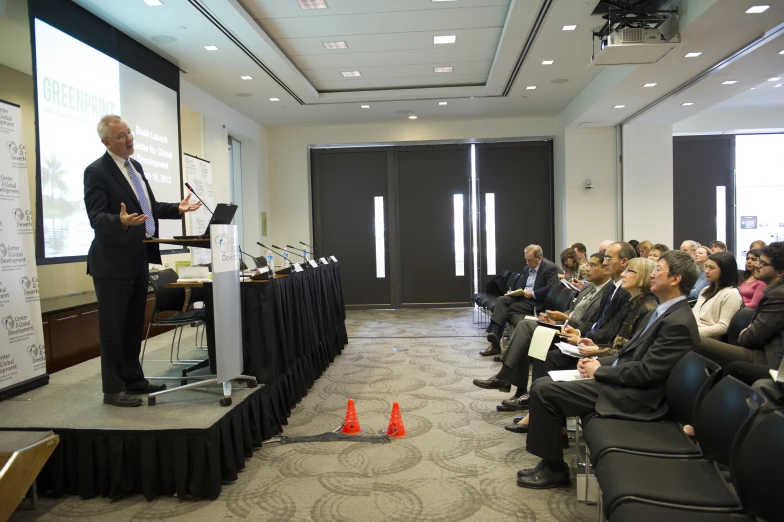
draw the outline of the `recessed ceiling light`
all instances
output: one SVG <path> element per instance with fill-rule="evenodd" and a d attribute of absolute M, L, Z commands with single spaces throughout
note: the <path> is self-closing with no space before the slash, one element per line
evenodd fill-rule
<path fill-rule="evenodd" d="M 779 88 L 783 86 L 784 84 L 780 83 L 774 86 L 775 88 Z"/>
<path fill-rule="evenodd" d="M 415 115 L 410 115 L 408 118 L 412 120 L 418 119 L 417 118 L 417 116 Z"/>
<path fill-rule="evenodd" d="M 361 108 L 364 109 L 370 108 L 370 105 L 361 105 Z"/>
<path fill-rule="evenodd" d="M 438 103 L 440 104 L 438 105 L 443 106 L 448 105 L 448 102 L 444 101 Z"/>
<path fill-rule="evenodd" d="M 297 0 L 299 4 L 302 9 L 324 9 L 328 8 L 325 0 Z"/>
<path fill-rule="evenodd" d="M 156 6 L 160 6 L 165 5 L 160 1 L 162 0 L 143 0 L 147 5 L 152 7 Z"/>
<path fill-rule="evenodd" d="M 616 109 L 620 109 L 625 108 L 625 105 L 615 105 L 614 108 Z"/>
<path fill-rule="evenodd" d="M 540 63 L 542 63 L 542 65 L 550 65 L 554 63 L 554 61 L 552 60 L 544 60 Z"/>
<path fill-rule="evenodd" d="M 686 58 L 692 58 L 700 56 L 703 53 L 701 52 L 690 52 L 685 55 Z"/>
<path fill-rule="evenodd" d="M 781 80 L 781 78 L 777 77 L 773 77 L 775 78 L 770 78 L 766 81 L 772 82 L 776 82 Z"/>
<path fill-rule="evenodd" d="M 647 83 L 642 86 L 648 88 L 653 87 L 657 85 L 657 83 Z"/>
<path fill-rule="evenodd" d="M 445 35 L 441 36 L 434 36 L 433 39 L 433 43 L 436 44 L 454 44 L 456 41 L 456 35 Z"/>
<path fill-rule="evenodd" d="M 254 79 L 250 76 L 246 75 L 242 76 L 239 77 L 243 80 L 250 80 Z"/>
<path fill-rule="evenodd" d="M 723 85 L 731 85 L 737 83 L 737 81 L 735 80 L 730 80 L 722 82 Z"/>
<path fill-rule="evenodd" d="M 213 45 L 207 45 L 203 47 L 209 51 L 216 51 L 220 49 L 217 46 Z"/>
<path fill-rule="evenodd" d="M 244 97 L 242 98 L 250 97 L 253 95 L 249 93 L 236 93 L 236 96 L 239 97 Z"/>
<path fill-rule="evenodd" d="M 473 96 L 471 96 L 470 99 L 475 99 L 475 97 Z"/>
<path fill-rule="evenodd" d="M 564 25 L 562 29 L 564 31 L 572 31 L 576 29 L 577 27 L 577 25 Z"/>
<path fill-rule="evenodd" d="M 275 97 L 271 98 L 269 98 L 270 101 L 275 102 L 279 101 L 279 98 Z"/>
<path fill-rule="evenodd" d="M 344 49 L 348 48 L 347 43 L 344 41 L 333 41 L 331 42 L 323 42 L 324 47 L 329 50 L 336 49 Z"/>
<path fill-rule="evenodd" d="M 536 88 L 536 86 L 534 85 L 530 85 L 532 86 L 528 86 L 527 85 L 526 90 L 535 90 Z"/>
<path fill-rule="evenodd" d="M 360 77 L 361 75 L 360 71 L 343 71 L 341 73 L 343 77 Z"/>
<path fill-rule="evenodd" d="M 681 106 L 690 106 L 694 104 L 693 102 L 686 102 L 681 104 L 683 105 Z"/>
<path fill-rule="evenodd" d="M 442 67 L 434 67 L 434 73 L 452 73 L 453 71 L 453 67 L 451 66 L 444 66 Z"/>
<path fill-rule="evenodd" d="M 767 5 L 756 5 L 746 10 L 746 13 L 751 14 L 756 14 L 765 12 L 771 6 Z"/>

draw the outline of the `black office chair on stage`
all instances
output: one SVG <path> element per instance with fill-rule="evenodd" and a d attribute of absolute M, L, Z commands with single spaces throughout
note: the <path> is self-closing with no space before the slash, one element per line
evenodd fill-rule
<path fill-rule="evenodd" d="M 179 359 L 179 348 L 183 327 L 192 324 L 205 325 L 205 309 L 199 309 L 182 311 L 185 305 L 186 293 L 184 288 L 167 288 L 168 284 L 176 282 L 178 278 L 177 273 L 171 268 L 156 272 L 151 272 L 149 278 L 155 294 L 155 306 L 148 327 L 141 355 L 141 365 L 143 363 L 151 327 L 158 326 L 175 327 L 173 335 L 170 353 L 170 362 L 174 365 L 189 365 L 202 362 L 194 360 L 184 361 Z M 175 358 L 175 340 L 177 345 Z"/>

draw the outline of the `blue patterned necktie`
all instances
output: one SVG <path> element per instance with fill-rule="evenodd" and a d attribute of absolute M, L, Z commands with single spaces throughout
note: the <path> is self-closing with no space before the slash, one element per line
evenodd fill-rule
<path fill-rule="evenodd" d="M 603 322 L 604 317 L 610 306 L 615 293 L 617 291 L 617 287 L 613 284 L 613 288 L 598 319 L 591 329 L 590 329 L 586 335 L 586 337 L 590 337 L 594 332 L 600 328 Z"/>
<path fill-rule="evenodd" d="M 150 206 L 143 186 L 140 177 L 136 172 L 129 157 L 125 163 L 129 176 L 135 188 L 142 211 L 147 217 L 145 224 L 145 231 L 151 236 L 153 236 L 155 231 L 155 225 Z"/>

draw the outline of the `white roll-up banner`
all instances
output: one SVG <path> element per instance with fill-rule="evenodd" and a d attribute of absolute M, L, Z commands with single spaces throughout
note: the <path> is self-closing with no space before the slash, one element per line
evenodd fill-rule
<path fill-rule="evenodd" d="M 12 395 L 11 388 L 21 389 L 34 380 L 44 385 L 49 378 L 42 379 L 46 374 L 46 361 L 34 243 L 34 223 L 29 194 L 27 166 L 27 150 L 24 140 L 20 107 L 0 100 L 0 324 L 0 398 Z"/>

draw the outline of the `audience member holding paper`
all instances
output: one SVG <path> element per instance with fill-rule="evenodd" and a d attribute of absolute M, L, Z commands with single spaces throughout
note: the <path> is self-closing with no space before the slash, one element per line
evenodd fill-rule
<path fill-rule="evenodd" d="M 502 402 L 498 407 L 499 411 L 509 411 L 526 408 L 528 399 L 527 393 L 529 362 L 528 353 L 534 332 L 540 328 L 538 321 L 526 320 L 518 323 L 511 336 L 508 347 L 502 358 L 503 365 L 501 371 L 495 376 L 485 380 L 477 379 L 473 381 L 476 386 L 487 389 L 509 390 L 512 384 L 516 386 L 517 390 L 514 396 Z M 588 281 L 573 301 L 567 313 L 558 313 L 559 323 L 566 320 L 579 325 L 592 325 L 599 317 L 614 286 L 603 265 L 605 255 L 597 253 L 590 257 L 588 265 Z M 555 318 L 555 311 L 540 315 L 543 321 L 555 324 L 555 319 L 547 317 L 552 313 Z"/>
<path fill-rule="evenodd" d="M 642 320 L 642 325 L 618 355 L 599 359 L 580 359 L 577 370 L 584 379 L 568 382 L 556 382 L 547 376 L 537 380 L 532 387 L 530 395 L 530 413 L 531 417 L 526 450 L 542 459 L 536 467 L 518 471 L 517 484 L 522 487 L 541 489 L 569 485 L 570 479 L 569 468 L 563 457 L 560 435 L 566 417 L 580 416 L 595 412 L 602 416 L 642 421 L 650 421 L 662 418 L 668 411 L 665 399 L 665 384 L 671 370 L 684 355 L 694 348 L 699 339 L 697 325 L 686 299 L 698 276 L 698 269 L 688 253 L 673 250 L 662 255 L 651 275 L 651 291 L 659 298 L 660 304 Z"/>

